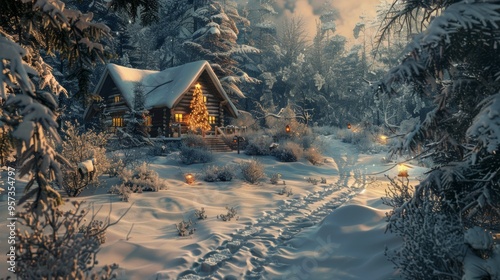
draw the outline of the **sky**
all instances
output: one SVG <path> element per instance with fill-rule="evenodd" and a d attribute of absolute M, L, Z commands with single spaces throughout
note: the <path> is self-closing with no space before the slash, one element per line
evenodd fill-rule
<path fill-rule="evenodd" d="M 339 13 L 339 18 L 336 22 L 337 26 L 337 33 L 348 38 L 353 38 L 352 31 L 355 26 L 360 20 L 360 16 L 364 15 L 372 19 L 376 14 L 376 7 L 380 0 L 276 0 L 276 4 L 275 8 L 281 17 L 277 20 L 281 20 L 284 16 L 291 16 L 293 15 L 302 17 L 307 26 L 307 30 L 311 37 L 314 35 L 316 26 L 316 21 L 321 13 L 332 6 L 337 9 Z"/>

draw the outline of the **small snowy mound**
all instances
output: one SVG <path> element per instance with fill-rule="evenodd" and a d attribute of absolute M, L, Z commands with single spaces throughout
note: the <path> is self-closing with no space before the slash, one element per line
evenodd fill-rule
<path fill-rule="evenodd" d="M 268 272 L 273 276 L 287 274 L 282 269 L 294 268 L 297 275 L 306 276 L 306 279 L 325 279 L 326 271 L 329 279 L 390 279 L 395 277 L 393 269 L 384 255 L 385 247 L 393 248 L 399 244 L 395 236 L 385 232 L 385 212 L 371 207 L 360 205 L 347 205 L 337 209 L 325 218 L 319 225 L 306 230 L 298 235 L 288 244 L 280 249 L 280 254 L 276 257 L 277 265 L 271 266 L 273 268 Z M 290 266 L 281 266 L 283 263 Z"/>
<path fill-rule="evenodd" d="M 351 226 L 356 225 L 360 226 L 375 225 L 380 225 L 381 220 L 385 219 L 385 214 L 377 209 L 371 207 L 358 205 L 346 205 L 339 208 L 328 216 L 322 221 L 321 226 L 328 228 L 335 226 L 339 227 L 346 226 Z"/>

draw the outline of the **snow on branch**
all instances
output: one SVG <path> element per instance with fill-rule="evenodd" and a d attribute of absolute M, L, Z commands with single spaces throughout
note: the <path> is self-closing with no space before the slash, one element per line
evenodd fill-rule
<path fill-rule="evenodd" d="M 487 152 L 491 153 L 497 150 L 500 145 L 500 92 L 483 101 L 480 105 L 482 108 L 479 114 L 475 118 L 472 124 L 467 131 L 467 136 L 477 140 L 482 148 L 486 148 Z"/>

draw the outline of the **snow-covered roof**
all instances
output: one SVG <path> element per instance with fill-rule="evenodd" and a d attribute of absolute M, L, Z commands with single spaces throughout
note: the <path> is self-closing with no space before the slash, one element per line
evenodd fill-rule
<path fill-rule="evenodd" d="M 113 64 L 108 64 L 104 74 L 99 83 L 97 89 L 97 94 L 101 90 L 106 76 L 110 76 L 118 89 L 122 94 L 129 107 L 133 104 L 134 96 L 134 90 L 136 83 L 141 82 L 144 88 L 146 109 L 161 107 L 174 108 L 186 92 L 195 84 L 202 73 L 206 71 L 222 96 L 224 100 L 228 100 L 228 106 L 234 115 L 238 117 L 238 111 L 223 89 L 218 78 L 207 61 L 201 60 L 170 68 L 160 71 L 145 70 L 130 68 Z"/>

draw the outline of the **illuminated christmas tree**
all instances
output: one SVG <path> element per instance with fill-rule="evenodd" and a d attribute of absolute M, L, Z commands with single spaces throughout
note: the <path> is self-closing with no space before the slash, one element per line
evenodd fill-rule
<path fill-rule="evenodd" d="M 194 93 L 193 94 L 193 98 L 190 103 L 191 113 L 188 122 L 189 129 L 196 132 L 200 130 L 203 133 L 211 129 L 209 122 L 209 116 L 207 108 L 205 104 L 204 97 L 201 88 L 201 84 L 196 84 Z"/>

